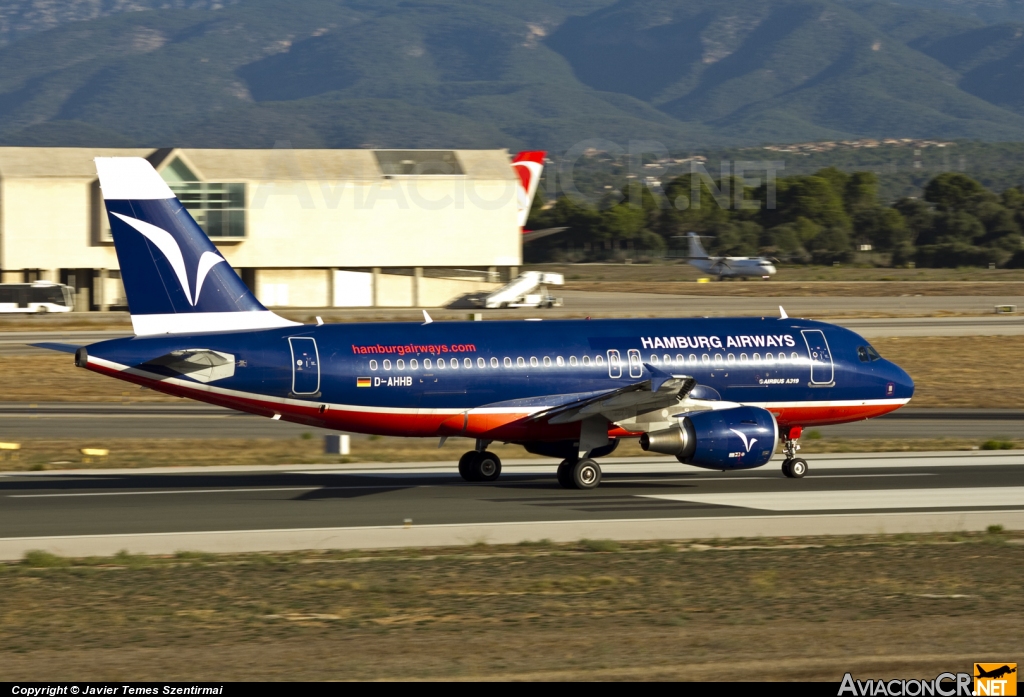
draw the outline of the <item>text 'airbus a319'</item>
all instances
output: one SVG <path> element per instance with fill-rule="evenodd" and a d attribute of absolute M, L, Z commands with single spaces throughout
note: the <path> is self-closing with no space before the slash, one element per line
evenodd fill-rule
<path fill-rule="evenodd" d="M 303 325 L 285 319 L 261 306 L 147 160 L 136 158 L 97 158 L 96 163 L 136 336 L 79 347 L 53 343 L 42 346 L 74 353 L 77 366 L 163 392 L 269 417 L 334 430 L 398 436 L 472 438 L 476 447 L 461 457 L 458 470 L 468 481 L 493 481 L 501 474 L 501 461 L 486 449 L 493 441 L 521 444 L 528 452 L 559 458 L 558 481 L 566 488 L 590 489 L 599 485 L 602 473 L 596 459 L 611 453 L 623 438 L 638 438 L 644 450 L 676 456 L 681 463 L 717 470 L 743 470 L 767 464 L 781 440 L 786 456 L 782 469 L 788 477 L 804 477 L 808 463 L 796 456 L 802 428 L 862 420 L 891 412 L 908 402 L 915 388 L 910 377 L 850 330 L 824 323 L 787 317 L 753 318 L 444 322 L 409 322 Z"/>

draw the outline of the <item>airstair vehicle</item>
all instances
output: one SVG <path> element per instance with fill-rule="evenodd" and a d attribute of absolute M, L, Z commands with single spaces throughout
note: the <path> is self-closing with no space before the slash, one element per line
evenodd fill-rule
<path fill-rule="evenodd" d="M 563 274 L 532 271 L 525 271 L 504 286 L 477 300 L 479 306 L 490 309 L 529 307 L 560 307 L 563 303 L 562 298 L 557 298 L 548 294 L 546 285 L 564 285 L 564 278 Z"/>

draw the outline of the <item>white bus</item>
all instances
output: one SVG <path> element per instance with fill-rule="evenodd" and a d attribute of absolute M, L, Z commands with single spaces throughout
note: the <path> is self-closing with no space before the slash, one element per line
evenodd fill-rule
<path fill-rule="evenodd" d="M 65 285 L 44 281 L 30 283 L 0 283 L 0 313 L 31 313 L 70 312 L 73 307 L 73 296 L 72 289 Z"/>

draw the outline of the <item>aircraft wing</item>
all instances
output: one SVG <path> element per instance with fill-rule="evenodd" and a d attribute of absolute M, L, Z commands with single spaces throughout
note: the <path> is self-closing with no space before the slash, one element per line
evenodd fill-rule
<path fill-rule="evenodd" d="M 545 421 L 552 424 L 579 422 L 594 416 L 601 416 L 610 421 L 617 421 L 674 405 L 697 385 L 697 381 L 690 376 L 675 377 L 653 369 L 654 375 L 646 379 L 625 385 L 621 388 L 593 392 L 552 395 L 525 400 L 532 403 L 519 406 L 539 406 L 543 407 L 529 417 L 529 421 Z"/>

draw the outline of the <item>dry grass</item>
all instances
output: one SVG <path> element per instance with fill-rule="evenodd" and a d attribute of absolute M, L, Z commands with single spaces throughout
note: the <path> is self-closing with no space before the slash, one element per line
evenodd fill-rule
<path fill-rule="evenodd" d="M 215 556 L 183 553 L 169 559 L 131 556 L 73 561 L 34 552 L 22 564 L 0 565 L 0 680 L 106 680 L 547 679 L 651 679 L 828 680 L 837 682 L 848 669 L 860 678 L 933 677 L 942 671 L 966 671 L 980 656 L 1012 661 L 1024 640 L 1020 617 L 1024 551 L 1020 534 L 997 532 L 985 534 L 849 537 L 695 543 L 552 544 L 374 552 Z"/>
<path fill-rule="evenodd" d="M 1024 371 L 1019 369 L 1024 355 L 1024 336 L 971 337 L 932 337 L 873 339 L 872 343 L 884 357 L 903 367 L 915 381 L 915 394 L 911 403 L 915 407 L 942 408 L 997 408 L 1024 409 Z"/>

